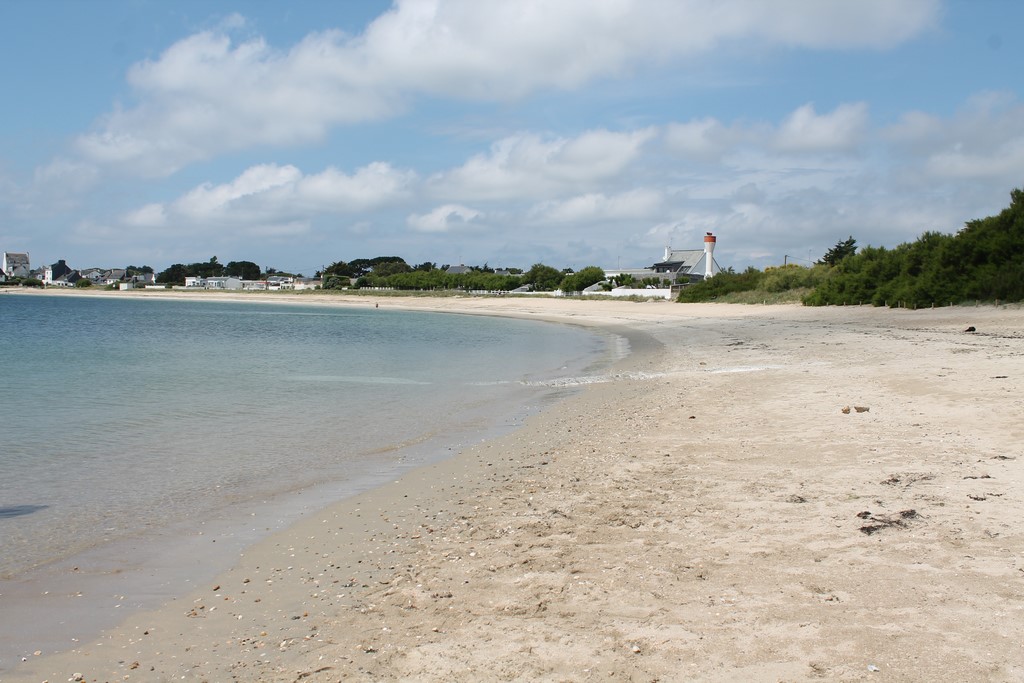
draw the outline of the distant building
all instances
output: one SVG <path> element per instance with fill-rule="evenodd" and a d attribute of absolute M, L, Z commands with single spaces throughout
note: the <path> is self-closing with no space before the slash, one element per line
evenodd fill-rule
<path fill-rule="evenodd" d="M 295 278 L 293 285 L 295 290 L 305 290 L 318 289 L 322 286 L 322 282 L 321 278 Z"/>
<path fill-rule="evenodd" d="M 104 271 L 98 268 L 87 268 L 79 271 L 82 277 L 89 280 L 94 283 L 98 284 L 102 282 Z"/>
<path fill-rule="evenodd" d="M 105 271 L 102 275 L 101 282 L 106 285 L 116 285 L 125 280 L 126 278 L 126 273 L 125 269 L 116 268 Z"/>
<path fill-rule="evenodd" d="M 294 277 L 273 275 L 266 278 L 265 284 L 265 288 L 270 291 L 289 290 L 294 289 Z"/>
<path fill-rule="evenodd" d="M 65 283 L 68 275 L 75 271 L 67 265 L 64 259 L 60 259 L 55 263 L 49 266 L 44 267 L 42 280 L 44 284 L 49 285 L 54 284 L 58 284 L 58 281 Z"/>
<path fill-rule="evenodd" d="M 185 277 L 185 287 L 189 289 L 209 289 L 232 290 L 241 290 L 243 287 L 243 280 L 233 277 L 211 277 L 207 278 L 199 277 Z"/>
<path fill-rule="evenodd" d="M 31 271 L 29 257 L 29 253 L 4 252 L 2 264 L 0 268 L 7 278 L 27 278 L 31 276 Z"/>
<path fill-rule="evenodd" d="M 663 259 L 646 268 L 636 269 L 604 269 L 609 278 L 621 275 L 630 275 L 637 281 L 648 279 L 657 279 L 673 284 L 683 285 L 701 281 L 720 272 L 721 268 L 713 256 L 713 245 L 715 238 L 708 232 L 704 249 L 674 250 L 670 247 L 665 248 Z"/>
<path fill-rule="evenodd" d="M 63 287 L 73 287 L 78 281 L 83 279 L 80 273 L 76 270 L 72 270 L 53 279 L 48 284 L 52 286 Z"/>
<path fill-rule="evenodd" d="M 155 284 L 155 274 L 151 272 L 146 273 L 140 273 L 130 276 L 130 282 L 136 285 L 151 285 Z"/>
<path fill-rule="evenodd" d="M 699 250 L 673 250 L 667 246 L 663 261 L 656 263 L 651 267 L 654 272 L 663 275 L 670 275 L 672 280 L 683 284 L 701 281 L 706 277 L 708 273 L 716 274 L 722 270 L 712 256 L 705 249 Z M 708 268 L 708 259 L 710 259 L 710 272 Z"/>

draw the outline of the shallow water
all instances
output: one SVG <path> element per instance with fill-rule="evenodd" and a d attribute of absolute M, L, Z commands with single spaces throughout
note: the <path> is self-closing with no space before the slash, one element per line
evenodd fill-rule
<path fill-rule="evenodd" d="M 237 501 L 262 498 L 323 482 L 345 480 L 348 473 L 393 463 L 401 446 L 483 426 L 497 415 L 539 400 L 546 381 L 576 373 L 602 349 L 602 339 L 578 329 L 513 320 L 410 312 L 208 302 L 154 301 L 32 296 L 0 299 L 0 362 L 8 389 L 0 431 L 0 523 L 3 529 L 0 575 L 9 576 L 68 554 L 172 520 L 208 517 L 213 509 Z"/>
<path fill-rule="evenodd" d="M 50 566 L 80 564 L 102 574 L 145 563 L 200 527 L 218 523 L 238 547 L 314 508 L 388 480 L 404 469 L 449 455 L 456 447 L 512 425 L 587 376 L 616 347 L 611 338 L 571 327 L 521 320 L 427 313 L 295 305 L 50 296 L 0 296 L 0 361 L 8 391 L 0 415 L 0 580 L 0 605 L 7 605 Z M 24 603 L 17 609 L 0 609 L 0 631 L 9 633 L 16 619 L 32 618 Z M 222 546 L 225 563 L 233 548 Z"/>

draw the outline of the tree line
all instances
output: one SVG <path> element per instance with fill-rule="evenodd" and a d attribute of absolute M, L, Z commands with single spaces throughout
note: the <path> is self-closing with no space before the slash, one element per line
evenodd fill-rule
<path fill-rule="evenodd" d="M 708 280 L 684 288 L 679 298 L 683 302 L 708 301 L 725 297 L 734 300 L 758 301 L 783 292 L 792 292 L 806 305 L 858 305 L 918 307 L 949 305 L 980 301 L 1024 302 L 1024 191 L 1015 189 L 1010 192 L 1011 205 L 995 216 L 968 221 L 960 231 L 953 235 L 928 231 L 914 241 L 891 248 L 868 246 L 859 250 L 853 237 L 838 242 L 812 267 L 797 266 L 769 267 L 762 271 L 751 268 L 739 273 L 729 269 Z"/>
<path fill-rule="evenodd" d="M 600 267 L 590 266 L 577 271 L 567 268 L 562 270 L 540 263 L 535 264 L 527 271 L 515 268 L 496 270 L 488 265 L 463 267 L 449 272 L 450 266 L 427 262 L 411 265 L 400 256 L 379 256 L 374 258 L 337 261 L 316 272 L 316 277 L 322 277 L 324 289 L 347 289 L 378 288 L 431 291 L 448 290 L 481 291 L 509 291 L 528 285 L 533 291 L 581 291 L 594 284 L 605 280 L 605 273 Z M 249 280 L 262 279 L 270 275 L 294 275 L 269 268 L 263 273 L 258 265 L 250 261 L 232 261 L 224 265 L 214 256 L 207 261 L 188 264 L 175 263 L 155 276 L 158 284 L 183 285 L 187 276 L 204 278 L 228 276 Z"/>
<path fill-rule="evenodd" d="M 183 285 L 187 277 L 200 277 L 204 278 L 219 277 L 234 277 L 247 280 L 260 280 L 272 275 L 303 277 L 299 274 L 285 273 L 269 267 L 264 272 L 256 263 L 249 261 L 232 261 L 226 264 L 219 263 L 217 256 L 213 256 L 206 262 L 199 262 L 188 264 L 175 263 L 157 274 L 155 279 L 158 284 Z"/>
<path fill-rule="evenodd" d="M 570 269 L 559 270 L 539 262 L 526 271 L 519 269 L 503 269 L 499 272 L 487 264 L 453 269 L 448 265 L 437 266 L 433 261 L 410 266 L 402 257 L 391 256 L 354 260 L 350 262 L 338 261 L 325 268 L 322 274 L 324 289 L 363 288 L 384 288 L 400 290 L 438 291 L 447 290 L 484 291 L 511 291 L 527 285 L 534 291 L 580 291 L 605 279 L 604 271 L 596 266 L 589 266 L 577 272 Z"/>
<path fill-rule="evenodd" d="M 902 244 L 892 249 L 869 246 L 841 260 L 827 279 L 805 298 L 805 304 L 818 305 L 869 302 L 874 305 L 921 307 L 979 301 L 1024 301 L 1024 191 L 1016 189 L 1011 192 L 1011 205 L 995 216 L 970 221 L 954 235 L 926 231 L 915 242 Z"/>

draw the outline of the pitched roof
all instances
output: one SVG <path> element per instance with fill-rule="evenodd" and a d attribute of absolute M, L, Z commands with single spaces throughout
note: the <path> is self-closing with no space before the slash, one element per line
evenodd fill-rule
<path fill-rule="evenodd" d="M 668 258 L 661 262 L 655 263 L 652 267 L 656 269 L 669 270 L 682 273 L 688 273 L 699 264 L 705 254 L 704 250 L 670 250 Z"/>
<path fill-rule="evenodd" d="M 10 269 L 19 266 L 29 267 L 29 257 L 27 253 L 9 252 L 4 252 L 4 261 Z"/>

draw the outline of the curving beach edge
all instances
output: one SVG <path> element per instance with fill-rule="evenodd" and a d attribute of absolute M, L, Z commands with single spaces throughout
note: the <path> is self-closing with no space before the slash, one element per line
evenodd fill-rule
<path fill-rule="evenodd" d="M 595 681 L 1014 680 L 1024 679 L 1024 530 L 1024 316 L 1020 307 L 956 307 L 915 311 L 859 307 L 741 306 L 519 298 L 266 297 L 276 302 L 383 307 L 534 318 L 597 327 L 628 336 L 632 352 L 601 378 L 510 432 L 310 516 L 252 547 L 216 580 L 153 611 L 136 613 L 97 640 L 60 653 L 31 654 L 2 681 L 313 681 L 364 680 L 471 681 Z"/>

